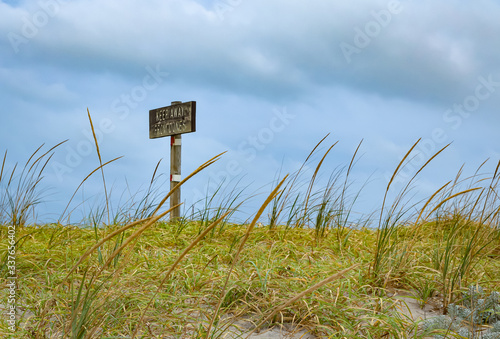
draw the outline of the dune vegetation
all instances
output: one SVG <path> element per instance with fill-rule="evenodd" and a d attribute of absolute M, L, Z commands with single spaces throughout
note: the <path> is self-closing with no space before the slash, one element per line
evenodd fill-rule
<path fill-rule="evenodd" d="M 263 196 L 260 208 L 244 223 L 237 223 L 231 218 L 245 200 L 239 190 L 219 190 L 205 199 L 203 208 L 175 220 L 169 220 L 168 199 L 172 192 L 225 155 L 221 154 L 206 161 L 164 197 L 155 188 L 156 170 L 146 194 L 124 208 L 110 209 L 104 172 L 116 159 L 103 163 L 97 139 L 95 144 L 100 166 L 85 178 L 75 192 L 92 176 L 102 176 L 106 204 L 94 210 L 82 225 L 68 225 L 63 221 L 71 211 L 64 210 L 58 223 L 40 225 L 29 222 L 43 196 L 40 189 L 45 169 L 59 145 L 44 151 L 42 146 L 22 165 L 6 172 L 6 151 L 0 172 L 0 232 L 3 243 L 0 248 L 2 287 L 0 291 L 0 336 L 16 338 L 242 338 L 274 326 L 306 330 L 318 338 L 426 338 L 439 333 L 423 329 L 420 322 L 398 311 L 399 295 L 408 294 L 424 305 L 431 300 L 440 302 L 436 307 L 444 313 L 449 304 L 458 302 L 470 285 L 480 284 L 485 291 L 500 291 L 500 199 L 499 195 L 500 161 L 493 174 L 481 174 L 481 165 L 474 176 L 463 178 L 461 171 L 420 204 L 412 203 L 410 192 L 420 172 L 445 149 L 439 151 L 417 171 L 395 198 L 389 201 L 390 184 L 411 158 L 418 141 L 396 167 L 378 212 L 369 217 L 374 227 L 367 227 L 369 219 L 352 222 L 352 208 L 360 192 L 350 192 L 351 175 L 359 147 L 348 165 L 332 174 L 326 186 L 319 188 L 315 184 L 323 163 L 334 145 L 321 155 L 305 185 L 303 169 L 277 179 L 272 190 Z M 15 268 L 17 318 L 14 333 L 8 322 L 9 277 L 13 272 Z M 324 139 L 318 143 L 304 163 L 310 165 Z M 459 336 L 450 330 L 440 333 L 450 338 Z"/>

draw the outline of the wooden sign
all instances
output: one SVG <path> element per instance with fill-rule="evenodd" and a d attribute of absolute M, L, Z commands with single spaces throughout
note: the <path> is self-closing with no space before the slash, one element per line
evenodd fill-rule
<path fill-rule="evenodd" d="M 196 102 L 194 101 L 182 103 L 180 102 L 175 102 L 170 106 L 154 109 L 149 111 L 149 138 L 152 139 L 194 132 L 196 131 Z"/>
<path fill-rule="evenodd" d="M 171 144 L 170 185 L 171 194 L 170 199 L 170 205 L 172 209 L 170 218 L 173 220 L 180 218 L 180 207 L 172 208 L 181 204 L 181 192 L 180 187 L 176 188 L 181 179 L 181 149 L 182 139 L 181 134 L 188 133 L 196 131 L 196 102 L 194 101 L 183 103 L 180 101 L 173 101 L 170 106 L 154 109 L 149 111 L 149 135 L 150 139 L 171 136 Z"/>

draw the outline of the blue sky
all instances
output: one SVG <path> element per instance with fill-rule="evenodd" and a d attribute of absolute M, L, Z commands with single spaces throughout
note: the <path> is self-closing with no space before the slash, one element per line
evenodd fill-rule
<path fill-rule="evenodd" d="M 148 111 L 176 101 L 197 101 L 197 131 L 183 136 L 182 172 L 186 175 L 215 154 L 228 151 L 221 161 L 187 184 L 182 193 L 187 207 L 202 196 L 208 185 L 224 178 L 250 186 L 249 192 L 268 192 L 277 172 L 295 172 L 318 140 L 330 132 L 328 143 L 338 142 L 323 168 L 323 180 L 336 168 L 347 165 L 359 142 L 364 139 L 352 178 L 361 185 L 369 179 L 357 209 L 365 213 L 380 207 L 388 176 L 411 145 L 419 138 L 423 140 L 408 171 L 424 163 L 431 154 L 448 143 L 454 142 L 421 176 L 416 189 L 424 197 L 453 177 L 465 162 L 465 173 L 472 173 L 486 159 L 491 159 L 484 170 L 491 170 L 499 159 L 500 50 L 498 46 L 500 31 L 500 2 L 491 0 L 465 1 L 389 1 L 197 0 L 121 0 L 0 1 L 0 151 L 9 150 L 8 166 L 25 161 L 41 143 L 51 145 L 69 139 L 56 153 L 45 174 L 45 185 L 50 188 L 50 195 L 40 209 L 39 220 L 55 220 L 82 179 L 99 164 L 96 154 L 89 149 L 89 127 L 86 111 L 88 107 L 99 132 L 101 152 L 105 161 L 123 155 L 123 159 L 106 168 L 106 177 L 118 195 L 127 190 L 136 191 L 146 186 L 158 160 L 165 157 L 159 171 L 168 174 L 169 138 L 148 140 Z M 85 198 L 101 193 L 100 177 L 96 177 L 85 186 Z M 405 179 L 404 173 L 396 183 L 401 186 Z"/>

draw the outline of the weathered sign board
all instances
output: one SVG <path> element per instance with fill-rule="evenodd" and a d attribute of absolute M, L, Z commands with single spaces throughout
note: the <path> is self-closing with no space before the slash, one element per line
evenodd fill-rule
<path fill-rule="evenodd" d="M 195 100 L 190 102 L 180 103 L 174 103 L 170 106 L 154 109 L 149 111 L 149 135 L 150 139 L 158 138 L 194 132 L 196 131 L 196 104 Z"/>
<path fill-rule="evenodd" d="M 171 144 L 170 183 L 171 197 L 170 195 L 171 218 L 172 220 L 180 218 L 180 207 L 174 207 L 180 205 L 181 201 L 181 188 L 176 186 L 181 182 L 181 147 L 182 141 L 181 135 L 187 133 L 196 132 L 196 101 L 182 103 L 181 101 L 173 101 L 170 106 L 154 109 L 149 111 L 149 138 L 152 139 L 171 136 Z"/>

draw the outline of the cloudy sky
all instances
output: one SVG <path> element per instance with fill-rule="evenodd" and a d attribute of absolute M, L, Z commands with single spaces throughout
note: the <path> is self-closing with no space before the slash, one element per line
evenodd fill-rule
<path fill-rule="evenodd" d="M 499 122 L 500 92 L 500 0 L 399 1 L 281 0 L 49 0 L 31 1 L 1 0 L 0 5 L 0 152 L 8 151 L 7 167 L 24 162 L 42 142 L 48 147 L 69 139 L 56 153 L 45 174 L 45 185 L 50 189 L 39 220 L 55 221 L 80 181 L 98 165 L 97 155 L 89 147 L 91 139 L 86 109 L 92 114 L 104 161 L 120 156 L 124 158 L 106 168 L 105 174 L 116 195 L 146 187 L 158 160 L 164 158 L 159 172 L 169 174 L 169 138 L 148 140 L 148 111 L 178 101 L 197 101 L 197 132 L 183 135 L 182 174 L 188 174 L 204 161 L 221 152 L 228 151 L 221 161 L 186 185 L 182 194 L 188 207 L 222 178 L 249 187 L 248 194 L 268 192 L 277 172 L 295 172 L 317 142 L 330 132 L 323 149 L 338 140 L 323 169 L 324 180 L 337 168 L 347 165 L 359 142 L 363 141 L 352 179 L 361 184 L 369 180 L 357 209 L 362 213 L 379 207 L 389 175 L 416 139 L 423 138 L 407 173 L 425 162 L 431 154 L 450 142 L 454 142 L 422 175 L 416 189 L 426 195 L 453 178 L 463 163 L 470 174 L 485 160 L 491 158 L 485 170 L 491 170 L 500 158 Z M 85 186 L 85 199 L 101 192 L 98 175 Z M 405 179 L 404 173 L 396 183 L 401 186 Z"/>

